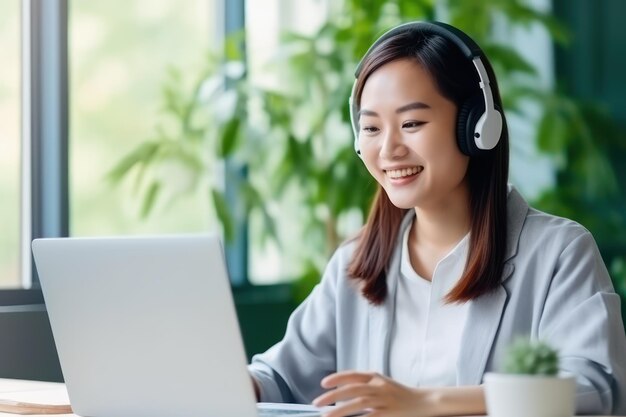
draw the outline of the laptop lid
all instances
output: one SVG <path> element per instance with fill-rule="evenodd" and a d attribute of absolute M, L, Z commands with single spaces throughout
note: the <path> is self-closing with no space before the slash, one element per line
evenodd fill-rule
<path fill-rule="evenodd" d="M 36 239 L 32 248 L 69 397 L 75 413 L 88 416 L 205 416 L 240 417 L 257 415 L 253 388 L 247 371 L 245 355 L 219 238 L 204 236 L 176 236 Z"/>

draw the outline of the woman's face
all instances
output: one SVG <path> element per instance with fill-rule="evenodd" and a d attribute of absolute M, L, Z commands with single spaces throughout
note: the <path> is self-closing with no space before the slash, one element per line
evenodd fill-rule
<path fill-rule="evenodd" d="M 467 193 L 466 174 L 469 158 L 461 153 L 456 142 L 456 105 L 440 94 L 432 77 L 416 62 L 406 59 L 401 59 L 385 64 L 369 76 L 362 92 L 359 116 L 359 145 L 364 163 L 369 171 L 385 190 L 392 203 L 400 208 L 437 208 Z"/>

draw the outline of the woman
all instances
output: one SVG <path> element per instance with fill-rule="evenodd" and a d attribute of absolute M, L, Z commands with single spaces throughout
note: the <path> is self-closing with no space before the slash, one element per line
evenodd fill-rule
<path fill-rule="evenodd" d="M 482 384 L 484 373 L 498 368 L 505 348 L 518 336 L 544 340 L 560 350 L 561 370 L 577 376 L 577 413 L 625 413 L 626 339 L 620 313 L 620 303 L 591 234 L 573 221 L 532 210 L 514 188 L 508 186 L 508 133 L 493 69 L 474 42 L 455 28 L 439 23 L 414 22 L 390 30 L 371 47 L 359 65 L 351 102 L 356 150 L 380 187 L 368 220 L 358 237 L 342 245 L 333 256 L 319 285 L 293 314 L 283 340 L 263 354 L 254 357 L 250 369 L 260 401 L 312 403 L 316 405 L 340 404 L 328 416 L 341 417 L 366 410 L 373 416 L 430 416 L 486 413 Z"/>

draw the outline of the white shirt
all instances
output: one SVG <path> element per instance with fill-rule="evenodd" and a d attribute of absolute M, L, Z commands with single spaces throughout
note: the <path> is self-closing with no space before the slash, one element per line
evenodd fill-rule
<path fill-rule="evenodd" d="M 395 380 L 408 386 L 457 386 L 457 362 L 462 334 L 468 310 L 468 304 L 444 304 L 443 299 L 460 278 L 466 262 L 469 245 L 469 234 L 464 237 L 447 255 L 438 262 L 433 273 L 432 282 L 421 277 L 414 270 L 410 262 L 408 247 L 408 240 L 411 226 L 404 232 L 401 260 L 401 272 L 396 293 L 396 304 L 390 343 L 390 376 Z"/>

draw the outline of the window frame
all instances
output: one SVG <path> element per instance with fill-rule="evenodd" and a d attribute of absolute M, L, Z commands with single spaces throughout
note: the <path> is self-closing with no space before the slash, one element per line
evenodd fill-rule
<path fill-rule="evenodd" d="M 248 224 L 243 203 L 238 197 L 238 190 L 242 182 L 246 181 L 247 175 L 247 167 L 242 165 L 231 159 L 226 159 L 225 164 L 225 193 L 226 201 L 234 214 L 234 240 L 225 243 L 225 255 L 232 286 L 246 287 L 251 285 L 248 274 L 249 260 L 249 251 Z M 218 42 L 227 36 L 245 29 L 245 0 L 223 1 L 223 26 L 219 29 L 221 33 L 217 36 Z M 240 46 L 242 56 L 245 61 L 245 45 L 243 40 Z"/>
<path fill-rule="evenodd" d="M 22 80 L 22 179 L 21 190 L 22 194 L 21 263 L 22 284 L 24 288 L 39 288 L 39 280 L 33 263 L 30 244 L 33 239 L 44 237 L 69 237 L 68 144 L 68 0 L 37 1 L 29 0 L 23 2 L 22 15 Z"/>

